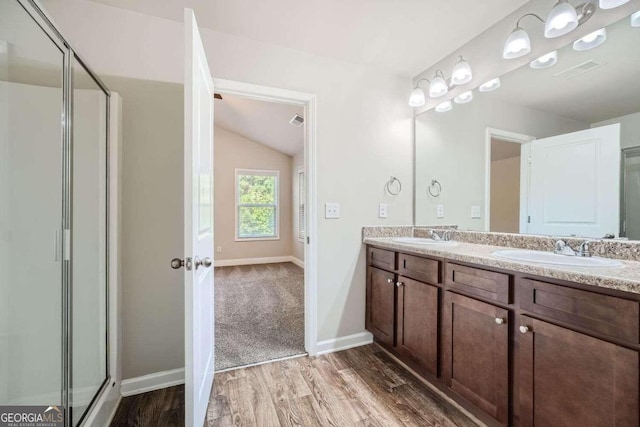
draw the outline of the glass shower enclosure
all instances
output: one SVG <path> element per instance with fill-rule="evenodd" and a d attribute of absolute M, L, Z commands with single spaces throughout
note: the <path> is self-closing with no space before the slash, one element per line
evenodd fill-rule
<path fill-rule="evenodd" d="M 0 5 L 0 405 L 52 405 L 65 414 L 64 426 L 82 425 L 98 396 L 109 384 L 108 279 L 108 133 L 110 92 L 67 43 L 35 2 L 28 0 L 1 0 Z"/>

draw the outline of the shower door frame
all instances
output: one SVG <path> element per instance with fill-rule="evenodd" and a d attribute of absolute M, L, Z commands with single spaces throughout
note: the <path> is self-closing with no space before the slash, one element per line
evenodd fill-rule
<path fill-rule="evenodd" d="M 62 282 L 62 364 L 61 399 L 64 410 L 65 427 L 72 427 L 71 398 L 73 371 L 72 335 L 73 331 L 72 318 L 72 274 L 73 192 L 73 89 L 74 59 L 102 90 L 105 95 L 106 103 L 106 195 L 105 214 L 106 218 L 105 243 L 105 296 L 106 330 L 105 339 L 106 363 L 105 378 L 83 413 L 77 425 L 83 425 L 95 409 L 98 401 L 114 378 L 111 356 L 112 333 L 111 328 L 111 304 L 112 280 L 110 272 L 112 250 L 111 245 L 112 230 L 111 187 L 112 183 L 111 168 L 111 107 L 112 95 L 109 89 L 65 39 L 41 6 L 37 0 L 16 0 L 25 11 L 61 51 L 63 55 L 62 108 L 62 176 L 62 236 L 60 249 L 63 254 L 61 276 Z"/>
<path fill-rule="evenodd" d="M 626 189 L 627 185 L 626 178 L 626 169 L 625 169 L 627 158 L 632 157 L 640 157 L 640 145 L 624 148 L 621 151 L 621 160 L 620 175 L 621 179 L 620 192 L 620 224 L 619 237 L 626 237 L 626 221 L 627 217 L 626 206 Z"/>

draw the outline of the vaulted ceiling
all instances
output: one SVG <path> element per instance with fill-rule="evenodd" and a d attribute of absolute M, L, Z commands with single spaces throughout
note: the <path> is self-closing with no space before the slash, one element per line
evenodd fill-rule
<path fill-rule="evenodd" d="M 298 0 L 91 0 L 101 3 L 171 20 L 182 21 L 184 7 L 194 8 L 200 27 L 348 62 L 376 67 L 394 73 L 413 77 L 526 3 L 528 0 L 326 0 L 318 1 Z"/>

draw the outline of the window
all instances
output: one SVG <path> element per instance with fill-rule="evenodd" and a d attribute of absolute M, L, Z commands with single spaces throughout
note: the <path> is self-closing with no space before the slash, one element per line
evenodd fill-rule
<path fill-rule="evenodd" d="M 299 168 L 297 174 L 298 172 L 298 240 L 304 243 L 305 233 L 305 213 L 306 191 L 305 173 L 303 168 Z"/>
<path fill-rule="evenodd" d="M 236 169 L 236 240 L 279 239 L 279 209 L 278 205 L 279 183 L 279 171 L 247 170 Z"/>

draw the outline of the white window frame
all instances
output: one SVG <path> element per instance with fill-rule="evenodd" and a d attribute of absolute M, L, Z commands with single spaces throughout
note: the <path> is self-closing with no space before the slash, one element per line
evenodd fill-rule
<path fill-rule="evenodd" d="M 235 168 L 235 214 L 235 228 L 234 233 L 236 242 L 259 241 L 280 240 L 280 176 L 278 170 L 243 169 Z M 275 236 L 257 237 L 239 237 L 239 208 L 242 206 L 256 206 L 275 207 L 275 215 L 276 219 L 275 224 Z M 239 204 L 240 195 L 238 189 L 238 180 L 240 175 L 274 176 L 276 180 L 275 191 L 275 204 L 271 205 Z"/>
<path fill-rule="evenodd" d="M 306 209 L 306 176 L 304 167 L 299 167 L 297 170 L 297 190 L 298 194 L 297 201 L 297 241 L 304 243 L 305 239 L 306 231 L 306 218 L 307 214 Z M 302 188 L 300 182 L 301 180 L 301 175 L 303 180 L 303 185 Z M 300 214 L 301 210 L 303 212 L 302 219 Z"/>

